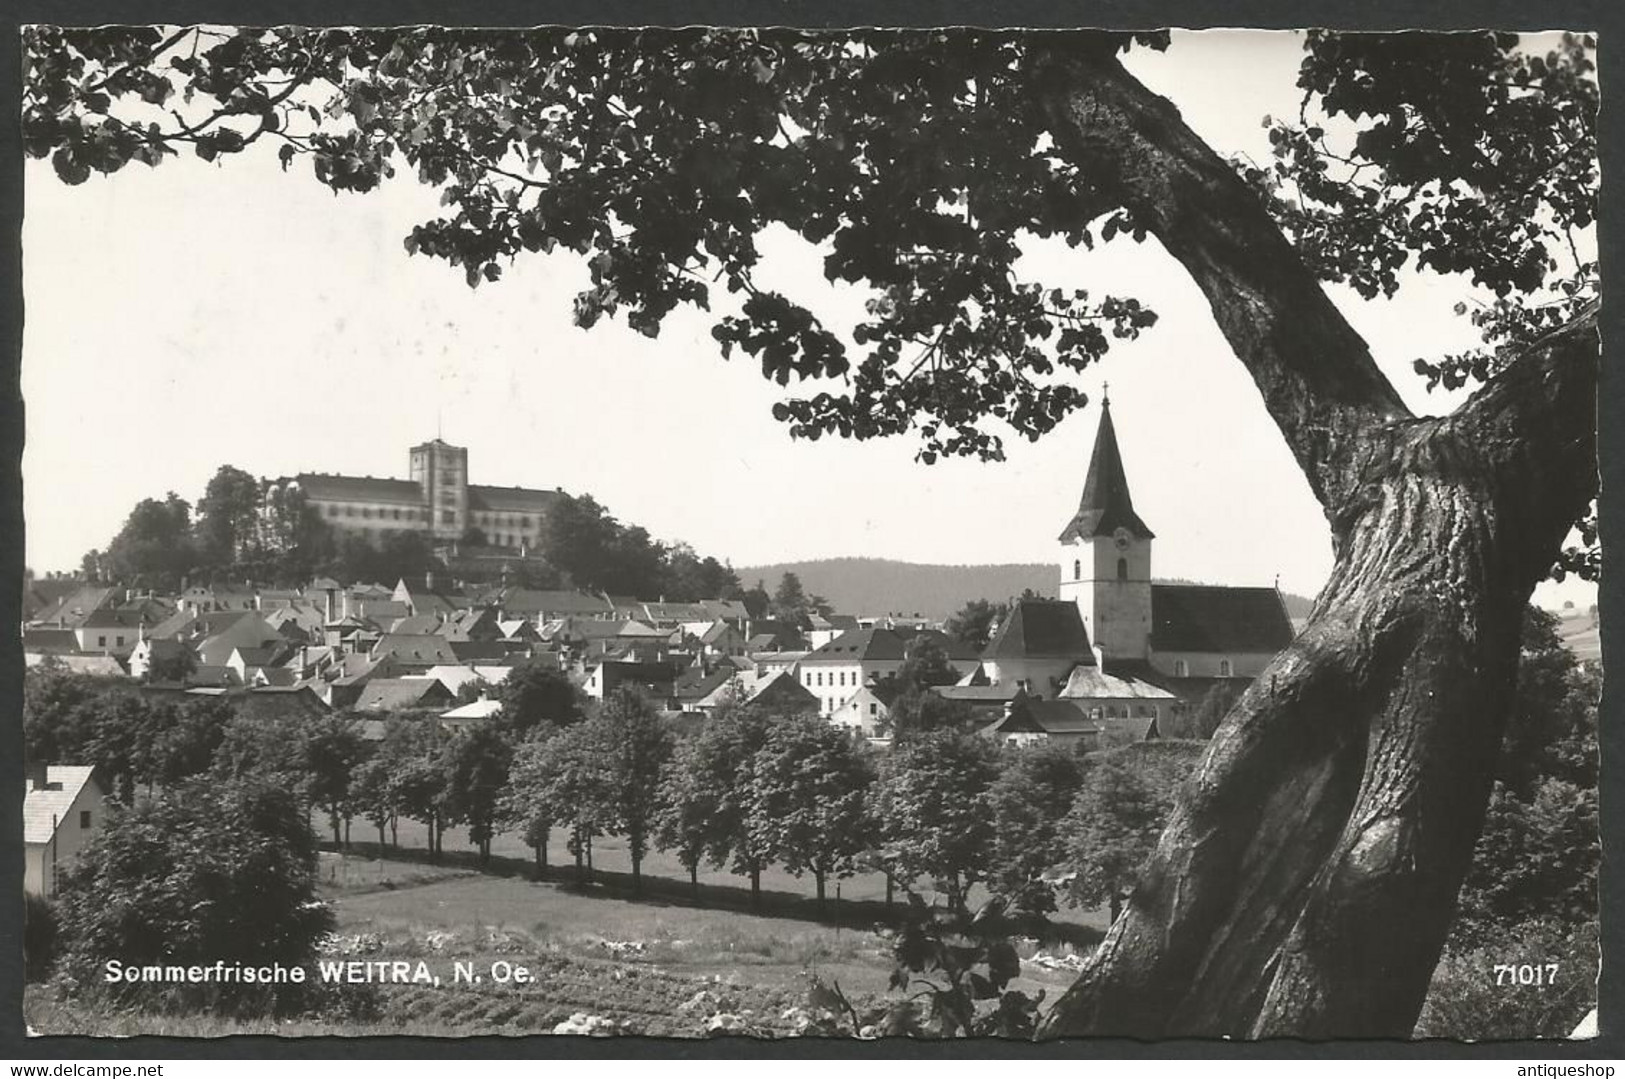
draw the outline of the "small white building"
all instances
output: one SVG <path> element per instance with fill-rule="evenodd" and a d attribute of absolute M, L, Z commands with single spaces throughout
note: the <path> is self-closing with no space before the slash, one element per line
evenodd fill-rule
<path fill-rule="evenodd" d="M 48 896 L 56 895 L 60 874 L 68 869 L 81 851 L 99 831 L 103 823 L 103 803 L 108 793 L 96 777 L 92 766 L 59 766 L 29 765 L 24 803 L 24 892 Z"/>
<path fill-rule="evenodd" d="M 860 689 L 835 709 L 829 718 L 831 724 L 859 732 L 866 737 L 875 737 L 879 734 L 881 726 L 889 717 L 889 706 L 875 692 L 873 688 L 867 686 Z"/>

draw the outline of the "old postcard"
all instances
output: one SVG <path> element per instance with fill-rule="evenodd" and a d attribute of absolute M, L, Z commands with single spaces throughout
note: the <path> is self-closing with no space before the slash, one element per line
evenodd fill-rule
<path fill-rule="evenodd" d="M 38 1035 L 591 1035 L 891 1038 L 1562 1039 L 1598 1030 L 1598 76 L 1587 32 L 1063 31 L 30 25 L 23 30 L 25 507 L 26 1023 Z"/>

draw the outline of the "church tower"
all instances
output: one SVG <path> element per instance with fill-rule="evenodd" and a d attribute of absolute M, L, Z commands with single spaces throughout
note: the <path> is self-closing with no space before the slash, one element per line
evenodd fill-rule
<path fill-rule="evenodd" d="M 1152 622 L 1151 543 L 1155 536 L 1134 511 L 1108 401 L 1103 397 L 1102 414 L 1078 509 L 1060 536 L 1060 598 L 1077 603 L 1090 639 L 1110 661 L 1147 659 Z"/>

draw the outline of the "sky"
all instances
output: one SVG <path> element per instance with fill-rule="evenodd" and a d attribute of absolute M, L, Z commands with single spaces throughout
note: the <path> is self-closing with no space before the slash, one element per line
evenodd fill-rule
<path fill-rule="evenodd" d="M 404 253 L 401 238 L 440 207 L 408 170 L 369 195 L 334 195 L 297 165 L 284 175 L 269 145 L 211 164 L 186 156 L 65 187 L 45 162 L 28 162 L 25 183 L 24 474 L 28 564 L 39 572 L 75 569 L 85 550 L 106 545 L 137 501 L 173 490 L 194 502 L 221 463 L 270 477 L 310 470 L 404 478 L 409 446 L 438 435 L 469 450 L 470 482 L 589 492 L 619 518 L 737 565 L 857 555 L 949 564 L 1048 561 L 1078 499 L 1100 412 L 1094 402 L 1035 444 L 1008 437 L 1005 463 L 916 462 L 914 439 L 793 441 L 768 412 L 779 393 L 751 360 L 723 363 L 709 334 L 713 315 L 678 311 L 652 341 L 609 319 L 587 332 L 570 323 L 571 298 L 588 280 L 574 255 L 522 257 L 497 283 L 470 290 L 456 267 Z M 1158 325 L 1078 377 L 1091 396 L 1109 380 L 1112 410 L 1137 510 L 1155 532 L 1154 575 L 1316 593 L 1332 565 L 1326 522 L 1249 379 L 1224 342 L 1194 284 L 1156 244 L 1118 239 L 1089 253 L 1035 243 L 1017 268 L 1027 278 L 1136 296 L 1160 313 Z M 1219 152 L 1269 158 L 1262 117 L 1296 113 L 1300 38 L 1287 32 L 1180 32 L 1164 55 L 1136 49 L 1129 66 Z M 1411 362 L 1476 345 L 1474 329 L 1450 310 L 1466 294 L 1459 282 L 1413 273 L 1395 299 L 1368 302 L 1335 287 L 1331 295 L 1416 412 L 1448 412 L 1461 396 L 1426 392 Z M 828 292 L 815 250 L 781 232 L 764 238 L 765 278 L 831 316 L 861 310 L 861 291 Z M 1595 602 L 1591 586 L 1542 586 L 1541 601 Z"/>

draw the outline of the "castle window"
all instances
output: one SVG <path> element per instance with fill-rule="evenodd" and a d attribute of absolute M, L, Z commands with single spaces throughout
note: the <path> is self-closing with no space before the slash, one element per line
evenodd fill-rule
<path fill-rule="evenodd" d="M 1073 573 L 1074 580 L 1081 580 L 1081 560 L 1074 560 Z"/>
<path fill-rule="evenodd" d="M 454 510 L 447 509 L 442 511 L 441 518 L 442 524 L 451 525 L 455 524 L 455 519 L 456 515 Z"/>
<path fill-rule="evenodd" d="M 1126 558 L 1119 558 L 1117 562 L 1117 579 L 1120 581 L 1128 581 L 1128 564 Z"/>
<path fill-rule="evenodd" d="M 81 830 L 90 830 L 92 823 L 92 818 L 91 811 L 87 810 L 80 810 L 80 826 Z"/>
<path fill-rule="evenodd" d="M 331 504 L 326 507 L 328 517 L 338 517 L 340 513 L 340 508 L 336 505 Z"/>
<path fill-rule="evenodd" d="M 1221 677 L 1231 677 L 1233 673 L 1231 660 L 1227 659 L 1222 659 L 1219 663 L 1219 672 Z"/>
<path fill-rule="evenodd" d="M 1175 660 L 1174 665 L 1174 675 L 1177 677 L 1184 677 L 1188 676 L 1188 663 L 1184 660 Z"/>

